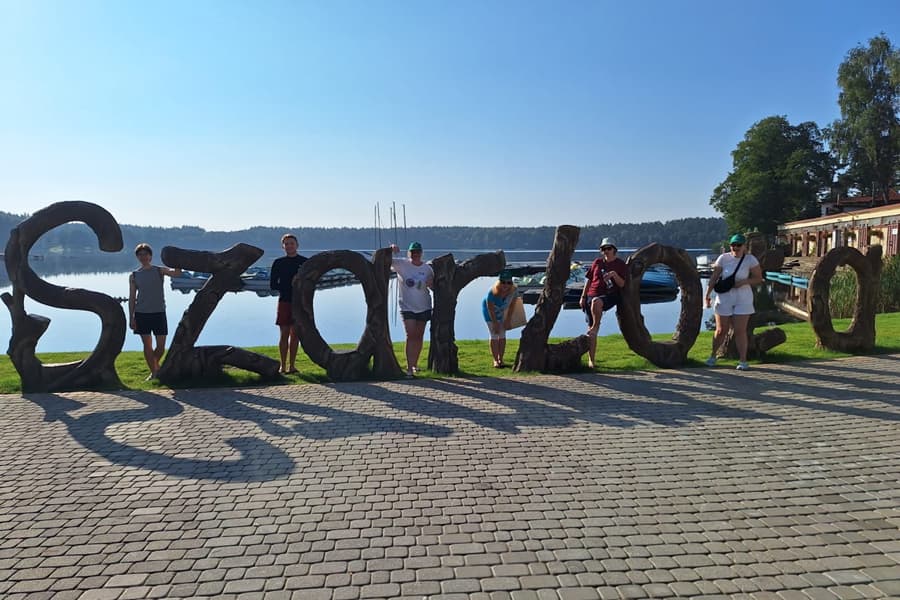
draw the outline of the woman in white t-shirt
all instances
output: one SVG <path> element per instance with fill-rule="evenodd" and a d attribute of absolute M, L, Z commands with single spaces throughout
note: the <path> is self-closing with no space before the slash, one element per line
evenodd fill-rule
<path fill-rule="evenodd" d="M 418 370 L 417 364 L 422 350 L 425 327 L 432 314 L 432 301 L 430 291 L 433 284 L 434 274 L 431 266 L 422 261 L 423 249 L 420 242 L 412 242 L 408 248 L 408 259 L 396 258 L 392 259 L 392 269 L 396 272 L 400 293 L 400 305 L 406 336 L 407 378 L 412 378 Z M 399 247 L 392 243 L 391 248 L 394 254 L 399 253 Z"/>
<path fill-rule="evenodd" d="M 755 256 L 747 252 L 746 239 L 742 234 L 735 234 L 730 239 L 730 252 L 721 255 L 714 264 L 714 268 L 707 287 L 705 298 L 707 307 L 712 306 L 711 294 L 717 282 L 735 274 L 733 287 L 726 292 L 717 293 L 714 307 L 716 326 L 711 355 L 706 362 L 706 366 L 714 366 L 716 362 L 716 351 L 724 341 L 729 329 L 733 329 L 735 341 L 739 355 L 738 370 L 746 370 L 750 367 L 747 362 L 748 339 L 747 334 L 749 320 L 754 311 L 752 286 L 762 283 L 763 279 L 760 265 Z"/>

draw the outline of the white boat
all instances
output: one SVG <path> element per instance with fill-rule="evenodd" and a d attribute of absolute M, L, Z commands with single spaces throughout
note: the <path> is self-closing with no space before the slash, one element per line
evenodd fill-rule
<path fill-rule="evenodd" d="M 715 262 L 719 256 L 708 254 L 704 254 L 696 256 L 696 265 L 698 273 L 702 278 L 708 278 L 712 273 L 714 261 Z"/>
<path fill-rule="evenodd" d="M 653 265 L 645 270 L 641 278 L 640 295 L 642 303 L 666 302 L 675 299 L 679 290 L 678 284 L 673 272 L 664 265 Z M 567 281 L 564 296 L 564 307 L 572 308 L 577 307 L 585 283 L 587 267 L 577 262 L 573 262 L 570 267 L 570 275 Z M 514 278 L 525 305 L 536 303 L 547 276 L 543 273 Z"/>
<path fill-rule="evenodd" d="M 279 291 L 270 289 L 270 278 L 269 269 L 262 267 L 251 267 L 241 275 L 242 289 L 237 291 L 253 291 L 260 297 L 277 296 Z M 171 281 L 171 288 L 186 294 L 201 289 L 210 278 L 212 274 L 196 272 L 183 271 L 181 277 L 173 277 Z M 356 277 L 352 272 L 342 269 L 333 269 L 322 276 L 317 283 L 316 289 L 326 289 L 353 284 L 358 281 Z"/>
<path fill-rule="evenodd" d="M 524 275 L 520 277 L 514 277 L 513 280 L 519 290 L 522 291 L 532 289 L 543 289 L 546 279 L 546 270 L 540 272 Z M 567 287 L 578 284 L 583 284 L 586 276 L 587 268 L 577 261 L 573 261 L 570 266 L 570 274 L 566 284 Z"/>

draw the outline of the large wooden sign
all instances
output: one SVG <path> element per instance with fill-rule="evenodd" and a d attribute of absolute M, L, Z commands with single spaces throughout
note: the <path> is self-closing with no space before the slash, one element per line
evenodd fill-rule
<path fill-rule="evenodd" d="M 428 357 L 428 367 L 433 371 L 445 374 L 454 374 L 458 372 L 458 348 L 455 342 L 455 319 L 458 296 L 461 290 L 473 280 L 478 277 L 498 274 L 506 265 L 505 254 L 501 251 L 479 255 L 458 265 L 451 254 L 444 255 L 431 262 L 434 273 L 434 307 L 430 330 L 431 336 Z"/>
<path fill-rule="evenodd" d="M 67 222 L 84 222 L 95 232 L 102 251 L 119 252 L 123 245 L 121 230 L 113 217 L 102 207 L 86 202 L 61 202 L 42 209 L 12 230 L 5 251 L 5 264 L 14 291 L 1 296 L 12 317 L 12 332 L 8 352 L 27 392 L 72 390 L 122 386 L 113 365 L 125 342 L 125 312 L 116 299 L 95 291 L 59 287 L 40 279 L 28 264 L 29 251 L 42 234 Z M 392 253 L 386 248 L 377 251 L 371 261 L 355 251 L 341 250 L 322 252 L 306 261 L 294 279 L 293 309 L 303 350 L 336 381 L 370 378 L 393 379 L 403 375 L 393 349 L 388 323 L 388 286 Z M 628 261 L 631 276 L 618 311 L 619 325 L 630 348 L 661 367 L 681 366 L 697 337 L 702 312 L 700 282 L 692 260 L 682 249 L 652 244 L 636 252 Z M 240 274 L 263 255 L 263 250 L 244 243 L 218 253 L 166 246 L 160 254 L 165 265 L 212 273 L 182 316 L 159 374 L 162 382 L 175 386 L 220 373 L 226 364 L 257 373 L 266 379 L 278 378 L 278 361 L 231 345 L 194 346 L 202 330 L 224 293 L 242 289 Z M 851 247 L 833 250 L 819 263 L 810 283 L 810 314 L 821 346 L 850 351 L 871 349 L 874 343 L 874 294 L 881 267 L 881 246 L 873 246 L 865 257 Z M 585 334 L 556 345 L 547 340 L 562 307 L 572 256 L 579 240 L 580 228 L 565 224 L 557 228 L 547 267 L 546 281 L 532 317 L 523 330 L 514 368 L 518 371 L 566 372 L 579 370 L 590 340 Z M 479 255 L 457 266 L 452 254 L 434 259 L 434 306 L 428 364 L 435 373 L 453 374 L 459 370 L 454 325 L 458 293 L 477 277 L 496 274 L 507 264 L 503 251 Z M 316 328 L 313 301 L 317 281 L 331 269 L 352 271 L 362 286 L 367 307 L 366 326 L 356 347 L 348 352 L 334 352 Z M 93 311 L 102 321 L 100 339 L 87 359 L 66 364 L 44 365 L 35 355 L 36 344 L 51 322 L 47 317 L 25 313 L 24 297 L 58 308 Z M 672 341 L 652 342 L 640 314 L 639 282 L 645 268 L 659 262 L 673 268 L 681 290 L 681 314 Z M 834 333 L 827 310 L 830 279 L 838 265 L 850 264 L 859 276 L 859 292 L 856 315 L 848 333 Z"/>
<path fill-rule="evenodd" d="M 348 250 L 339 250 L 320 253 L 306 260 L 293 280 L 293 311 L 297 324 L 300 343 L 306 353 L 315 363 L 324 368 L 331 379 L 337 381 L 356 380 L 366 378 L 399 378 L 403 372 L 394 354 L 388 326 L 388 286 L 392 254 L 389 247 L 376 252 L 371 263 L 361 254 Z M 366 300 L 367 312 L 365 329 L 355 349 L 348 352 L 336 352 L 329 346 L 316 327 L 314 312 L 314 296 L 317 282 L 326 272 L 337 268 L 346 269 L 354 274 L 361 284 Z"/>
<path fill-rule="evenodd" d="M 557 228 L 551 253 L 548 259 L 547 274 L 544 286 L 538 299 L 534 314 L 523 330 L 514 367 L 515 371 L 538 371 L 555 372 L 574 371 L 581 368 L 581 356 L 587 352 L 589 345 L 588 335 L 582 335 L 562 343 L 548 344 L 549 335 L 563 305 L 566 285 L 571 269 L 571 259 L 579 239 L 580 227 L 564 225 Z"/>
<path fill-rule="evenodd" d="M 124 344 L 126 324 L 124 311 L 114 298 L 95 291 L 60 287 L 42 280 L 29 266 L 28 257 L 33 244 L 45 233 L 68 222 L 81 221 L 88 225 L 97 237 L 100 249 L 106 252 L 119 252 L 123 245 L 120 227 L 111 214 L 99 206 L 86 202 L 73 201 L 54 204 L 35 213 L 12 230 L 5 251 L 5 264 L 12 286 L 12 294 L 4 293 L 2 299 L 10 312 L 12 324 L 12 334 L 7 352 L 22 381 L 22 389 L 26 392 L 46 392 L 121 386 L 114 363 Z M 35 354 L 37 342 L 50 325 L 50 318 L 25 313 L 24 300 L 26 296 L 45 305 L 65 309 L 90 311 L 98 315 L 102 323 L 100 338 L 90 355 L 83 360 L 62 364 L 42 364 Z"/>
<path fill-rule="evenodd" d="M 682 249 L 654 243 L 639 249 L 626 260 L 630 276 L 621 294 L 621 301 L 617 309 L 617 317 L 622 334 L 631 349 L 654 364 L 664 368 L 673 368 L 684 365 L 689 351 L 695 342 L 700 330 L 702 318 L 702 287 L 694 260 Z M 644 323 L 640 307 L 640 281 L 646 269 L 654 264 L 663 264 L 669 267 L 674 273 L 680 289 L 681 309 L 672 340 L 653 341 Z"/>
<path fill-rule="evenodd" d="M 160 381 L 169 384 L 176 384 L 198 378 L 204 378 L 221 374 L 224 365 L 230 365 L 260 374 L 264 378 L 273 379 L 278 377 L 279 362 L 274 359 L 233 346 L 225 345 L 203 346 L 198 347 L 194 345 L 212 313 L 225 293 L 239 291 L 242 286 L 240 275 L 263 255 L 264 251 L 256 247 L 245 244 L 237 244 L 224 252 L 214 253 L 206 251 L 188 250 L 167 246 L 162 249 L 161 257 L 166 266 L 183 268 L 212 274 L 210 278 L 198 292 L 180 321 L 167 354 L 158 374 Z"/>
<path fill-rule="evenodd" d="M 834 248 L 819 260 L 810 278 L 807 305 L 811 325 L 816 335 L 818 345 L 831 350 L 842 352 L 864 352 L 872 350 L 875 344 L 875 321 L 877 298 L 883 265 L 882 256 L 882 245 L 872 245 L 865 255 L 855 248 L 845 247 Z M 857 293 L 854 314 L 849 328 L 843 332 L 834 331 L 829 305 L 831 281 L 837 268 L 846 264 L 854 270 L 857 278 Z"/>

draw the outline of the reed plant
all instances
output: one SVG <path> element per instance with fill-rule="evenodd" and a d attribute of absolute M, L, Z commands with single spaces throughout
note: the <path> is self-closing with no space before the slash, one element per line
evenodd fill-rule
<path fill-rule="evenodd" d="M 900 311 L 900 255 L 896 255 L 885 260 L 881 278 L 881 285 L 878 308 L 878 312 L 883 313 Z"/>
<path fill-rule="evenodd" d="M 857 292 L 857 279 L 854 269 L 847 267 L 841 267 L 834 275 L 831 280 L 829 300 L 829 307 L 832 318 L 844 318 L 852 316 L 855 308 Z"/>
<path fill-rule="evenodd" d="M 843 267 L 837 271 L 831 281 L 831 287 L 829 299 L 829 306 L 832 318 L 842 318 L 851 317 L 855 308 L 857 291 L 857 278 L 854 270 L 849 267 Z M 900 312 L 900 256 L 893 256 L 884 260 L 876 307 L 878 313 Z"/>

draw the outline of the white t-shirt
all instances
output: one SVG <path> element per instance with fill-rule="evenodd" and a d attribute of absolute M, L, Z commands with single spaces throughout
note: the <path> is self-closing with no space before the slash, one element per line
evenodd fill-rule
<path fill-rule="evenodd" d="M 409 259 L 395 258 L 392 262 L 392 268 L 397 274 L 400 287 L 400 310 L 420 313 L 432 309 L 432 300 L 428 286 L 433 282 L 434 274 L 431 266 L 426 263 L 416 266 Z"/>
<path fill-rule="evenodd" d="M 730 252 L 726 252 L 718 257 L 713 266 L 722 268 L 720 280 L 729 277 L 736 269 L 741 259 L 740 257 L 736 257 Z M 736 276 L 736 281 L 750 278 L 750 269 L 761 265 L 754 255 L 747 253 Z M 752 302 L 753 292 L 751 286 L 743 286 L 739 287 L 735 287 L 721 295 L 733 294 L 746 295 Z"/>

